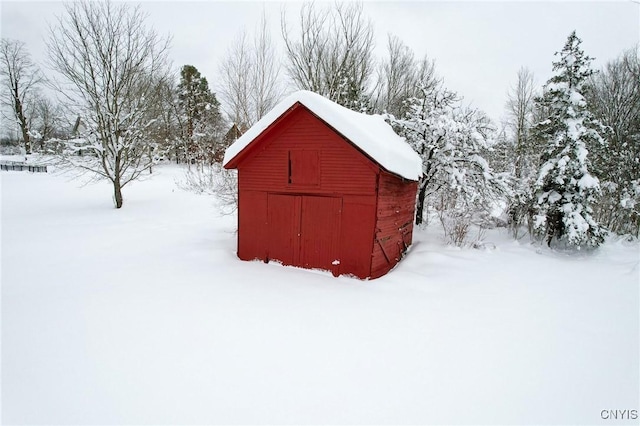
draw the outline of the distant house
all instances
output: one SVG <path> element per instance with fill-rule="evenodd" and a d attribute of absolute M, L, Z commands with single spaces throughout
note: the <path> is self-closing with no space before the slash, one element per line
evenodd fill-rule
<path fill-rule="evenodd" d="M 214 148 L 213 157 L 213 162 L 221 162 L 224 156 L 226 148 L 233 144 L 237 139 L 241 137 L 244 132 L 242 131 L 240 126 L 234 123 L 223 138 L 223 142 L 221 146 L 219 145 Z"/>
<path fill-rule="evenodd" d="M 228 146 L 232 144 L 234 142 L 239 138 L 241 137 L 244 132 L 240 128 L 235 122 L 226 134 L 224 138 L 224 139 Z"/>
<path fill-rule="evenodd" d="M 223 163 L 225 168 L 238 170 L 238 257 L 244 260 L 276 260 L 284 264 L 331 271 L 335 275 L 348 274 L 363 278 L 377 278 L 389 272 L 400 260 L 412 241 L 417 181 L 421 175 L 421 159 L 391 128 L 380 116 L 369 116 L 349 110 L 311 92 L 301 91 L 293 94 L 279 104 L 227 149 Z"/>
<path fill-rule="evenodd" d="M 85 134 L 87 130 L 87 128 L 80 116 L 78 116 L 76 120 L 72 129 L 71 136 L 71 138 L 78 138 Z"/>

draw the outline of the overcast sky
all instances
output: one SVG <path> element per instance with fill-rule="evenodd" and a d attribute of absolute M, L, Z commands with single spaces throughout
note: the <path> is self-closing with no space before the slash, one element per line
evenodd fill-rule
<path fill-rule="evenodd" d="M 640 40 L 640 4 L 631 0 L 599 2 L 569 1 L 530 2 L 388 1 L 364 1 L 364 12 L 372 20 L 376 35 L 376 56 L 381 57 L 385 52 L 387 33 L 394 33 L 413 49 L 418 57 L 426 55 L 435 60 L 438 73 L 444 77 L 446 86 L 464 97 L 465 102 L 481 109 L 497 120 L 502 116 L 507 91 L 515 82 L 517 70 L 526 65 L 533 73 L 540 86 L 550 77 L 554 52 L 560 50 L 570 32 L 575 29 L 587 54 L 595 59 L 593 66 L 597 69 Z M 300 3 L 289 2 L 171 1 L 145 1 L 141 6 L 149 15 L 148 23 L 160 33 L 173 36 L 171 56 L 176 69 L 185 64 L 196 65 L 215 91 L 218 64 L 228 46 L 243 28 L 252 31 L 264 10 L 270 22 L 275 40 L 281 42 L 279 27 L 281 10 L 285 9 L 290 23 L 294 23 Z M 1 37 L 15 38 L 25 42 L 35 61 L 43 64 L 46 54 L 45 39 L 49 23 L 65 11 L 61 2 L 1 1 Z"/>

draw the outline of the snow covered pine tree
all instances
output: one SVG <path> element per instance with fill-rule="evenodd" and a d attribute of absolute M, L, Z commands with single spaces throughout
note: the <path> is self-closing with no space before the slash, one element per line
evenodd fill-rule
<path fill-rule="evenodd" d="M 186 160 L 188 164 L 201 163 L 211 164 L 222 157 L 225 148 L 222 144 L 222 129 L 224 125 L 215 94 L 211 92 L 206 77 L 202 76 L 195 66 L 185 64 L 181 69 L 181 76 L 178 88 L 178 106 L 181 114 L 180 119 L 184 141 Z"/>
<path fill-rule="evenodd" d="M 588 111 L 585 99 L 581 94 L 588 77 L 594 72 L 588 67 L 591 60 L 580 48 L 581 41 L 573 31 L 570 35 L 562 51 L 556 53 L 560 60 L 553 63 L 554 76 L 544 85 L 543 96 L 535 99 L 547 118 L 534 125 L 534 136 L 540 140 L 545 148 L 541 160 L 541 166 L 533 189 L 535 217 L 534 230 L 540 238 L 544 238 L 550 247 L 552 243 L 576 248 L 587 247 L 597 247 L 603 240 L 603 232 L 592 216 L 592 205 L 596 200 L 600 190 L 598 179 L 589 173 L 588 147 L 605 143 L 600 134 L 602 127 Z"/>

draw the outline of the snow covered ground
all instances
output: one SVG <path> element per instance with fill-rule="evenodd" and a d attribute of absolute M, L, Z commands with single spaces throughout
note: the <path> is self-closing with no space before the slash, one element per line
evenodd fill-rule
<path fill-rule="evenodd" d="M 125 208 L 114 210 L 108 183 L 83 186 L 62 176 L 16 172 L 0 173 L 2 196 L 1 258 L 2 276 L 2 423 L 93 424 L 311 423 L 392 424 L 425 423 L 632 424 L 639 420 L 602 420 L 603 410 L 638 410 L 639 393 L 639 246 L 615 239 L 594 254 L 578 256 L 554 253 L 510 240 L 501 229 L 489 232 L 485 239 L 496 244 L 496 250 L 454 249 L 443 244 L 438 227 L 416 232 L 414 245 L 407 258 L 390 274 L 373 282 L 333 277 L 327 273 L 238 260 L 235 255 L 235 218 L 218 214 L 213 198 L 185 192 L 174 185 L 181 172 L 176 166 L 158 167 L 151 179 L 125 187 Z"/>

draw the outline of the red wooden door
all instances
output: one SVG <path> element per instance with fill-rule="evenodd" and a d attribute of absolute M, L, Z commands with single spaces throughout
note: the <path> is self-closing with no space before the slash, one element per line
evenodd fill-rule
<path fill-rule="evenodd" d="M 340 267 L 340 272 L 353 274 L 361 278 L 366 278 L 370 276 L 372 259 L 374 233 L 376 222 L 376 196 L 344 196 L 343 201 L 341 220 L 340 245 L 341 262 Z"/>
<path fill-rule="evenodd" d="M 300 196 L 268 194 L 268 259 L 280 260 L 283 264 L 337 271 L 338 265 L 333 262 L 338 260 L 339 248 L 340 222 L 342 202 L 342 198 L 330 197 Z"/>
<path fill-rule="evenodd" d="M 299 245 L 301 200 L 299 196 L 294 196 L 270 194 L 268 196 L 268 259 L 278 260 L 287 265 L 296 265 L 299 260 Z"/>
<path fill-rule="evenodd" d="M 327 270 L 338 270 L 339 263 L 334 263 L 339 257 L 339 245 L 340 221 L 342 202 L 342 198 L 328 197 L 302 196 L 300 259 L 301 266 L 308 268 L 319 268 Z"/>

